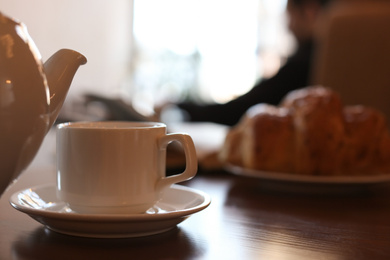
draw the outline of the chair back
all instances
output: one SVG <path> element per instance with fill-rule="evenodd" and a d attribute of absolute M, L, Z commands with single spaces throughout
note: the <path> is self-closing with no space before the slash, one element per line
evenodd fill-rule
<path fill-rule="evenodd" d="M 374 107 L 382 111 L 387 116 L 390 123 L 390 1 L 368 0 L 370 1 L 347 1 L 333 6 L 325 17 L 319 35 L 319 42 L 313 74 L 312 84 L 320 84 L 335 89 L 341 96 L 346 105 L 362 104 Z"/>

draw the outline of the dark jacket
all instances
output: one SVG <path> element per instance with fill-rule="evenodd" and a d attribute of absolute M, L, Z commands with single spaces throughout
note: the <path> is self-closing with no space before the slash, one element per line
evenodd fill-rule
<path fill-rule="evenodd" d="M 224 104 L 217 104 L 201 105 L 190 103 L 179 103 L 178 107 L 187 112 L 190 121 L 206 121 L 229 125 L 235 125 L 248 108 L 259 103 L 265 103 L 277 105 L 289 91 L 308 86 L 310 82 L 310 72 L 313 48 L 313 44 L 310 42 L 302 44 L 273 77 L 259 81 L 249 92 L 231 101 Z"/>

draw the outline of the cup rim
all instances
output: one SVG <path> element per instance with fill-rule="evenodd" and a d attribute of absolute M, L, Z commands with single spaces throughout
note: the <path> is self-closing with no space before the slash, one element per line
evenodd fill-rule
<path fill-rule="evenodd" d="M 162 128 L 166 128 L 166 124 L 159 122 L 153 122 L 123 121 L 76 121 L 74 122 L 69 122 L 61 123 L 56 126 L 57 129 L 111 129 L 109 130 L 116 129 L 139 129 Z"/>

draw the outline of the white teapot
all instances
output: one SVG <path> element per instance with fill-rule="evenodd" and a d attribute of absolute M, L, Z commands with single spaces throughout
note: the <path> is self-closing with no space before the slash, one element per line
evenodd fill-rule
<path fill-rule="evenodd" d="M 29 164 L 35 156 L 46 134 L 56 119 L 61 108 L 75 73 L 79 66 L 86 63 L 86 58 L 76 51 L 65 49 L 59 50 L 43 64 L 39 51 L 30 37 L 24 24 L 18 22 L 0 13 L 0 196 L 4 191 L 21 173 Z"/>

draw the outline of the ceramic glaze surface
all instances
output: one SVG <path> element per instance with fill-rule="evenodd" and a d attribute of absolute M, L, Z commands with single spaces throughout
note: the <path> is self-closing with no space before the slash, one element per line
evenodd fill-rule
<path fill-rule="evenodd" d="M 192 139 L 187 134 L 166 134 L 166 127 L 163 123 L 129 122 L 76 122 L 57 125 L 57 179 L 58 197 L 69 204 L 71 209 L 81 213 L 116 213 L 123 214 L 144 212 L 151 207 L 160 199 L 163 189 L 167 188 L 172 184 L 190 179 L 195 176 L 197 169 L 197 160 L 195 148 Z M 183 173 L 167 177 L 165 175 L 166 146 L 173 141 L 177 141 L 182 145 L 186 156 L 186 168 Z"/>
<path fill-rule="evenodd" d="M 26 189 L 13 194 L 10 200 L 11 205 L 18 210 L 27 214 L 50 229 L 65 234 L 76 236 L 100 238 L 123 238 L 144 236 L 161 233 L 173 228 L 178 224 L 187 219 L 191 215 L 200 211 L 208 207 L 211 201 L 210 196 L 198 190 L 178 185 L 173 185 L 165 191 L 160 201 L 146 212 L 139 214 L 104 214 L 80 214 L 69 209 L 65 203 L 56 197 L 56 190 L 55 186 L 49 184 Z"/>
<path fill-rule="evenodd" d="M 73 50 L 61 50 L 55 54 L 43 65 L 40 53 L 28 33 L 25 25 L 10 18 L 0 13 L 0 143 L 0 195 L 6 188 L 31 162 L 39 148 L 44 137 L 51 125 L 55 121 L 77 68 L 82 64 L 86 63 L 85 57 Z"/>

